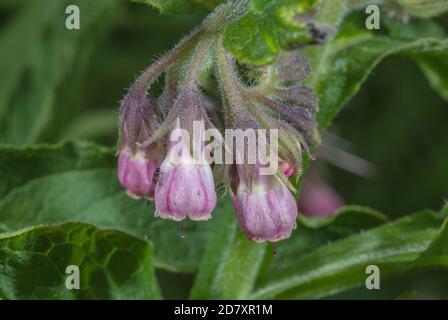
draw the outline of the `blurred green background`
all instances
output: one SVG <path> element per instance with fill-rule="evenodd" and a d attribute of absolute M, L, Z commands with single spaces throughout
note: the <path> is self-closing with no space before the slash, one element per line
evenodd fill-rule
<path fill-rule="evenodd" d="M 116 122 L 119 102 L 138 73 L 201 21 L 205 13 L 185 16 L 163 16 L 151 8 L 122 1 L 97 1 L 109 4 L 97 11 L 81 12 L 81 30 L 68 31 L 63 27 L 66 15 L 56 9 L 29 21 L 31 28 L 24 28 L 17 22 L 19 10 L 31 0 L 0 0 L 0 97 L 0 111 L 8 121 L 0 120 L 0 143 L 22 145 L 33 143 L 55 143 L 68 140 L 89 140 L 108 146 L 114 146 L 117 138 Z M 433 90 L 415 63 L 404 57 L 393 57 L 386 60 L 377 67 L 359 92 L 336 118 L 329 131 L 347 142 L 349 152 L 368 161 L 375 169 L 375 175 L 368 177 L 359 176 L 317 159 L 318 165 L 328 183 L 340 193 L 346 203 L 364 205 L 374 208 L 393 218 L 428 208 L 439 210 L 448 196 L 448 104 Z M 410 294 L 422 286 L 419 297 L 448 298 L 448 292 L 439 277 L 423 273 L 421 277 L 394 279 L 408 284 Z M 181 298 L 187 295 L 192 276 L 159 272 L 159 278 L 166 297 Z M 359 297 L 360 292 L 353 290 L 338 297 Z M 448 16 L 438 18 L 448 30 Z M 29 128 L 37 119 L 43 124 L 37 128 Z M 382 297 L 395 297 L 393 292 L 381 292 Z"/>

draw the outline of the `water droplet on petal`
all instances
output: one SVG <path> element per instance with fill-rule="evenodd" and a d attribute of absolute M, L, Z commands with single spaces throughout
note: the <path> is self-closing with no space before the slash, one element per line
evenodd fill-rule
<path fill-rule="evenodd" d="M 184 222 L 180 222 L 179 232 L 180 236 L 182 239 L 185 238 Z"/>

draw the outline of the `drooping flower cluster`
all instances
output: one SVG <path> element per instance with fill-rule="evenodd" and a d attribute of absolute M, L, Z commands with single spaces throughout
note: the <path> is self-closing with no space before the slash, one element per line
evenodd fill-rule
<path fill-rule="evenodd" d="M 258 77 L 248 82 L 242 81 L 233 58 L 224 48 L 221 30 L 203 27 L 199 29 L 182 41 L 179 45 L 148 68 L 138 77 L 121 104 L 119 126 L 118 179 L 132 198 L 154 199 L 156 217 L 178 221 L 188 218 L 192 220 L 209 220 L 218 200 L 215 185 L 222 182 L 227 185 L 237 218 L 243 231 L 253 240 L 259 242 L 267 241 L 274 242 L 288 238 L 296 227 L 297 205 L 289 177 L 301 175 L 303 151 L 309 152 L 312 145 L 319 142 L 314 116 L 317 106 L 317 100 L 311 89 L 298 84 L 305 79 L 310 70 L 308 63 L 296 52 L 280 54 L 274 64 L 257 70 Z M 248 138 L 239 146 L 225 144 L 214 150 L 207 148 L 205 131 L 211 129 L 218 133 L 217 140 L 222 141 L 228 129 L 243 131 L 268 132 L 264 139 L 258 134 Z M 163 73 L 165 77 L 165 87 L 159 98 L 148 94 L 153 83 Z M 248 161 L 253 152 L 248 146 L 252 144 L 259 150 L 264 146 L 274 146 L 274 153 L 261 156 L 258 152 L 255 163 Z M 218 150 L 226 154 L 225 162 L 217 161 Z M 276 163 L 273 171 L 266 173 L 265 169 Z M 217 99 L 216 86 L 222 99 Z"/>

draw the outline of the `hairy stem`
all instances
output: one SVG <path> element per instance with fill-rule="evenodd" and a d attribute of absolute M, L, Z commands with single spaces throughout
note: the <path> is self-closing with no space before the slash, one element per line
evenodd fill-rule
<path fill-rule="evenodd" d="M 223 27 L 230 21 L 235 19 L 244 13 L 247 6 L 247 0 L 238 0 L 236 1 L 230 1 L 217 7 L 217 9 L 207 17 L 202 25 L 184 38 L 172 49 L 161 57 L 144 71 L 137 79 L 133 85 L 130 91 L 131 94 L 140 95 L 144 94 L 161 73 L 177 60 L 184 53 L 202 38 L 204 39 L 211 35 L 222 33 Z M 192 77 L 193 78 L 198 76 L 193 74 Z M 201 62 L 198 58 L 198 64 Z M 198 44 L 197 50 L 200 49 Z M 195 68 L 196 70 L 201 68 Z"/>
<path fill-rule="evenodd" d="M 223 88 L 223 93 L 227 101 L 226 105 L 230 108 L 230 117 L 233 113 L 244 112 L 244 102 L 241 96 L 239 89 L 240 85 L 240 81 L 237 77 L 233 62 L 229 58 L 227 54 L 223 45 L 223 39 L 222 35 L 217 37 L 216 54 L 217 63 L 218 69 L 219 79 Z"/>
<path fill-rule="evenodd" d="M 208 36 L 204 36 L 199 42 L 195 49 L 189 66 L 187 75 L 186 80 L 186 86 L 195 86 L 203 68 L 206 64 L 206 62 L 208 55 L 210 46 L 212 42 Z"/>
<path fill-rule="evenodd" d="M 203 28 L 198 28 L 190 34 L 183 39 L 171 50 L 158 59 L 158 60 L 147 68 L 137 79 L 133 85 L 130 91 L 133 94 L 137 95 L 141 95 L 145 93 L 153 82 L 156 80 L 159 75 L 182 55 L 185 51 L 189 49 L 194 45 L 204 32 Z"/>

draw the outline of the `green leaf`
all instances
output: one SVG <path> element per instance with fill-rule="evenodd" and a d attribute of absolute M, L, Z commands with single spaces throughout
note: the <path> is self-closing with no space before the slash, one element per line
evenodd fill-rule
<path fill-rule="evenodd" d="M 222 299 L 241 299 L 248 298 L 254 286 L 254 280 L 262 281 L 271 275 L 279 272 L 296 261 L 301 256 L 321 246 L 353 234 L 359 233 L 382 224 L 386 221 L 386 216 L 372 209 L 358 206 L 346 206 L 331 216 L 324 218 L 308 218 L 304 216 L 299 216 L 299 226 L 290 239 L 280 242 L 278 250 L 279 254 L 273 258 L 272 250 L 266 250 L 266 244 L 262 245 L 249 241 L 239 228 L 232 214 L 215 216 L 217 220 L 215 226 L 215 230 L 211 232 L 210 238 L 197 275 L 191 294 L 192 299 L 203 299 L 207 298 Z"/>
<path fill-rule="evenodd" d="M 347 205 L 340 208 L 330 215 L 323 217 L 310 217 L 303 215 L 299 215 L 299 223 L 310 229 L 320 229 L 326 227 L 347 228 L 347 235 L 361 231 L 378 225 L 387 221 L 387 216 L 373 209 L 366 207 L 355 205 Z"/>
<path fill-rule="evenodd" d="M 290 49 L 299 45 L 311 43 L 315 40 L 307 28 L 307 23 L 297 18 L 310 12 L 313 8 L 317 1 L 315 0 L 306 0 L 302 1 L 292 0 L 253 0 L 249 2 L 247 10 L 243 16 L 227 26 L 224 33 L 224 44 L 241 63 L 253 65 L 263 65 L 272 63 L 281 49 Z M 334 1 L 338 3 L 341 1 Z"/>
<path fill-rule="evenodd" d="M 185 225 L 186 238 L 182 239 L 179 235 L 179 223 L 154 217 L 154 208 L 145 201 L 136 201 L 126 196 L 124 188 L 119 184 L 116 175 L 116 159 L 112 150 L 85 143 L 69 143 L 56 146 L 43 146 L 26 148 L 0 147 L 0 231 L 11 231 L 31 225 L 60 223 L 73 220 L 89 223 L 101 228 L 111 228 L 121 230 L 145 240 L 150 238 L 155 246 L 155 263 L 157 267 L 174 271 L 191 272 L 196 269 L 205 246 L 208 233 L 213 222 L 198 223 L 187 221 Z M 219 214 L 222 209 L 222 203 L 218 203 L 215 213 Z"/>
<path fill-rule="evenodd" d="M 447 102 L 448 100 L 448 53 L 444 53 L 440 54 L 436 53 L 434 54 L 414 54 L 413 56 L 416 60 L 425 75 L 430 82 L 435 91 L 439 93 Z"/>
<path fill-rule="evenodd" d="M 265 244 L 259 244 L 249 240 L 236 223 L 234 215 L 228 212 L 232 210 L 227 210 L 218 216 L 215 213 L 215 218 L 219 220 L 215 225 L 208 241 L 207 247 L 201 263 L 192 290 L 190 298 L 195 299 L 243 299 L 247 298 L 252 290 L 259 271 L 262 265 L 265 248 Z M 230 203 L 229 198 L 226 203 Z"/>
<path fill-rule="evenodd" d="M 42 133 L 53 120 L 52 116 L 56 107 L 64 108 L 56 105 L 57 88 L 65 81 L 70 81 L 69 73 L 83 51 L 86 36 L 90 41 L 94 41 L 94 36 L 100 28 L 95 25 L 101 19 L 109 20 L 110 15 L 117 6 L 118 1 L 104 0 L 91 1 L 87 0 L 68 1 L 44 0 L 28 1 L 23 9 L 5 27 L 0 37 L 0 68 L 7 77 L 2 77 L 0 85 L 0 142 L 12 144 L 26 144 L 38 141 Z M 69 30 L 65 28 L 65 20 L 68 16 L 64 9 L 70 4 L 78 5 L 82 14 L 80 30 Z"/>
<path fill-rule="evenodd" d="M 28 228 L 12 233 L 0 234 L 0 298 L 5 299 L 157 299 L 161 297 L 154 273 L 153 260 L 153 250 L 151 244 L 118 231 L 108 230 L 100 230 L 90 225 L 78 223 L 68 223 L 57 226 L 40 226 Z M 73 284 L 72 280 L 67 278 L 71 275 L 76 275 L 73 271 L 66 272 L 68 266 L 77 266 L 79 270 L 79 280 L 80 288 L 69 290 L 66 286 L 66 281 Z"/>
<path fill-rule="evenodd" d="M 225 0 L 131 0 L 132 2 L 141 3 L 153 6 L 159 10 L 163 13 L 173 13 L 178 14 L 191 12 L 202 9 L 209 10 L 214 8 L 221 3 L 225 2 Z"/>
<path fill-rule="evenodd" d="M 448 266 L 448 245 L 447 247 L 448 239 L 448 219 L 446 219 L 442 226 L 440 230 L 427 249 L 427 250 L 422 253 L 417 260 L 416 264 L 420 266 Z M 441 216 L 448 217 L 448 207 L 445 207 L 442 211 Z"/>
<path fill-rule="evenodd" d="M 445 238 L 446 220 L 444 224 L 445 215 L 426 211 L 411 215 L 393 222 L 337 241 L 320 247 L 303 256 L 297 258 L 284 268 L 279 269 L 258 284 L 258 288 L 251 297 L 259 299 L 276 298 L 316 298 L 328 296 L 356 286 L 362 284 L 366 278 L 366 267 L 370 265 L 376 265 L 380 268 L 382 278 L 422 268 L 421 257 L 423 253 L 436 254 L 437 260 L 426 259 L 426 266 L 442 265 L 447 266 L 448 259 L 440 259 L 440 251 L 441 234 Z"/>
<path fill-rule="evenodd" d="M 384 31 L 380 32 L 366 30 L 364 26 L 365 13 L 356 11 L 343 21 L 336 37 L 322 49 L 310 48 L 305 51 L 305 55 L 309 57 L 312 62 L 313 70 L 307 83 L 318 93 L 320 104 L 320 109 L 317 115 L 317 119 L 321 129 L 325 129 L 345 104 L 359 89 L 369 74 L 380 61 L 393 54 L 418 54 L 425 57 L 437 54 L 446 54 L 448 49 L 448 41 L 437 24 L 428 20 L 413 19 L 409 24 L 405 25 L 382 17 Z"/>
<path fill-rule="evenodd" d="M 319 247 L 349 236 L 377 227 L 387 222 L 387 217 L 373 209 L 365 207 L 352 205 L 348 205 L 339 209 L 331 215 L 326 217 L 307 217 L 303 215 L 299 215 L 298 222 L 298 227 L 289 240 L 278 243 L 278 256 L 272 257 L 272 252 L 267 252 L 265 259 L 270 261 L 270 265 L 266 269 L 260 277 L 260 281 L 270 274 L 280 272 L 281 269 L 293 265 L 298 258 L 314 250 Z"/>

